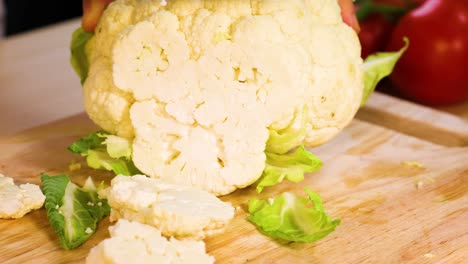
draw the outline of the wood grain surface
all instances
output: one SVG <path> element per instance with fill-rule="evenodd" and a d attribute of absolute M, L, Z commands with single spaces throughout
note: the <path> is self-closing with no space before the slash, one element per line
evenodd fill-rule
<path fill-rule="evenodd" d="M 400 101 L 384 96 L 375 100 L 393 107 L 378 108 L 375 101 L 360 112 L 357 119 L 332 141 L 313 150 L 325 163 L 319 172 L 307 175 L 305 181 L 297 184 L 285 182 L 258 195 L 252 186 L 221 198 L 237 207 L 236 216 L 224 233 L 206 239 L 207 251 L 215 257 L 218 263 L 468 263 L 468 172 L 467 121 L 454 116 L 405 103 L 397 105 Z M 15 178 L 18 183 L 39 183 L 39 173 L 44 172 L 53 174 L 67 173 L 80 185 L 88 175 L 98 181 L 108 181 L 113 175 L 85 168 L 69 173 L 68 166 L 72 160 L 83 162 L 81 158 L 71 155 L 65 149 L 72 141 L 97 129 L 83 114 L 29 130 L 15 136 L 0 138 L 0 172 Z M 286 191 L 304 195 L 303 186 L 309 187 L 321 194 L 326 209 L 331 216 L 343 220 L 337 230 L 321 241 L 308 244 L 277 241 L 264 236 L 247 220 L 246 204 L 249 199 L 270 197 Z M 82 263 L 90 248 L 108 236 L 107 228 L 110 224 L 107 218 L 102 221 L 96 234 L 78 249 L 68 251 L 60 248 L 56 236 L 47 221 L 45 210 L 41 209 L 33 212 L 18 220 L 0 220 L 0 263 Z M 404 115 L 398 114 L 397 106 L 409 113 Z"/>
<path fill-rule="evenodd" d="M 428 107 L 420 105 L 394 97 L 380 93 L 374 93 L 364 108 L 360 110 L 357 116 L 359 119 L 374 123 L 387 128 L 418 137 L 422 139 L 449 147 L 456 146 L 468 146 L 468 114 L 468 104 L 464 105 L 448 107 L 443 109 L 452 111 L 460 115 L 454 115 Z"/>

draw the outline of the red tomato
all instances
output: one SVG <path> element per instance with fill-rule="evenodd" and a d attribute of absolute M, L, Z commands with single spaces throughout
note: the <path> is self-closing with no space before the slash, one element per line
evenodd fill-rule
<path fill-rule="evenodd" d="M 390 78 L 399 92 L 406 98 L 425 104 L 434 105 L 440 105 L 461 102 L 468 100 L 468 0 L 427 0 L 424 4 L 402 17 L 393 32 L 387 50 L 397 50 L 403 45 L 402 38 L 406 35 L 410 40 L 410 47 L 397 64 Z"/>
<path fill-rule="evenodd" d="M 364 17 L 360 22 L 360 26 L 361 30 L 358 35 L 361 43 L 362 49 L 361 55 L 364 59 L 370 54 L 384 50 L 389 40 L 395 23 L 399 17 L 421 3 L 426 0 L 365 0 L 363 1 L 358 1 L 356 8 L 359 13 L 360 4 L 364 4 L 364 11 L 368 16 L 363 15 Z M 380 6 L 396 7 L 401 10 L 398 12 L 388 10 L 388 8 L 384 9 L 379 9 Z"/>
<path fill-rule="evenodd" d="M 358 35 L 362 48 L 361 53 L 361 57 L 365 59 L 369 55 L 378 51 L 383 51 L 387 44 L 390 37 L 393 26 L 386 18 L 379 14 L 375 14 L 368 17 L 360 23 L 361 30 Z"/>
<path fill-rule="evenodd" d="M 408 5 L 413 5 L 417 6 L 421 4 L 427 0 L 424 0 L 386 0 L 375 0 L 376 3 L 384 4 L 393 6 L 402 7 L 408 7 Z"/>

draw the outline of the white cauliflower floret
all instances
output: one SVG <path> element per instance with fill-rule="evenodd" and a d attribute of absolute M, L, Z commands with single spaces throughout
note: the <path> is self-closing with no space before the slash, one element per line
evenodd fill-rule
<path fill-rule="evenodd" d="M 20 218 L 32 210 L 41 208 L 44 205 L 45 197 L 40 189 L 37 185 L 28 183 L 19 185 L 20 186 L 15 185 L 13 179 L 0 174 L 0 218 L 8 219 L 13 218 Z"/>
<path fill-rule="evenodd" d="M 173 238 L 167 239 L 161 236 L 161 232 L 157 229 L 151 226 L 124 220 L 120 220 L 113 226 L 109 227 L 111 238 L 106 239 L 91 249 L 86 259 L 86 263 L 93 264 L 118 264 L 139 263 L 143 264 L 150 263 L 178 263 L 182 264 L 184 263 L 197 264 L 214 263 L 214 258 L 206 254 L 205 245 L 202 241 L 186 240 L 178 240 Z"/>
<path fill-rule="evenodd" d="M 234 217 L 234 208 L 228 203 L 223 202 L 213 195 L 200 189 L 194 187 L 170 184 L 141 175 L 131 176 L 117 176 L 111 181 L 111 186 L 100 193 L 100 196 L 106 197 L 111 208 L 110 221 L 116 221 L 121 218 L 136 221 L 157 227 L 166 236 L 174 236 L 180 238 L 191 238 L 202 239 L 206 236 L 222 232 L 228 223 Z"/>
<path fill-rule="evenodd" d="M 173 0 L 162 6 L 159 1 L 143 0 L 117 0 L 110 5 L 104 13 L 88 46 L 90 66 L 88 77 L 84 85 L 86 110 L 93 121 L 108 131 L 133 140 L 133 162 L 144 174 L 174 183 L 193 184 L 220 196 L 251 184 L 260 177 L 265 166 L 265 152 L 270 133 L 287 131 L 298 136 L 293 140 L 298 145 L 315 146 L 330 140 L 351 121 L 360 105 L 363 87 L 362 64 L 359 41 L 354 31 L 342 22 L 337 0 L 296 0 L 292 1 L 272 0 L 221 0 Z M 121 15 L 122 19 L 114 26 L 113 22 Z"/>
<path fill-rule="evenodd" d="M 133 146 L 133 160 L 139 169 L 153 176 L 157 176 L 169 182 L 181 184 L 192 184 L 218 195 L 232 192 L 237 188 L 241 188 L 249 185 L 256 181 L 264 168 L 265 161 L 264 148 L 268 133 L 265 127 L 261 125 L 261 121 L 239 118 L 234 115 L 228 117 L 222 116 L 222 121 L 217 115 L 226 113 L 209 107 L 218 104 L 207 102 L 205 106 L 194 111 L 196 116 L 198 111 L 205 111 L 199 120 L 206 123 L 217 120 L 208 126 L 196 126 L 184 125 L 171 117 L 153 101 L 148 101 L 134 104 L 131 113 L 136 132 L 136 136 Z M 210 113 L 216 114 L 212 118 Z"/>

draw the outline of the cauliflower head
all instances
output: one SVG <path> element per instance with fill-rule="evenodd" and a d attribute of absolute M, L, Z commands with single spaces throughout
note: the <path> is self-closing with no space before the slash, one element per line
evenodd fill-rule
<path fill-rule="evenodd" d="M 133 162 L 144 174 L 172 182 L 196 185 L 218 195 L 226 194 L 256 182 L 265 168 L 265 151 L 282 154 L 300 145 L 313 146 L 327 142 L 351 121 L 360 105 L 363 87 L 362 60 L 360 56 L 360 44 L 355 32 L 342 21 L 337 0 L 173 0 L 162 6 L 160 1 L 142 0 L 117 0 L 107 7 L 86 47 L 89 69 L 84 85 L 84 101 L 86 110 L 92 120 L 107 131 L 132 140 Z"/>

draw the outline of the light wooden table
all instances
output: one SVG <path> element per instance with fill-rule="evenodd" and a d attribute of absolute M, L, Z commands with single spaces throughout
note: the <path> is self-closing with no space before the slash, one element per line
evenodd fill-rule
<path fill-rule="evenodd" d="M 59 119 L 84 111 L 80 83 L 78 78 L 69 64 L 69 46 L 72 32 L 80 25 L 78 20 L 69 21 L 9 38 L 0 40 L 0 135 L 7 135 L 48 122 Z"/>

